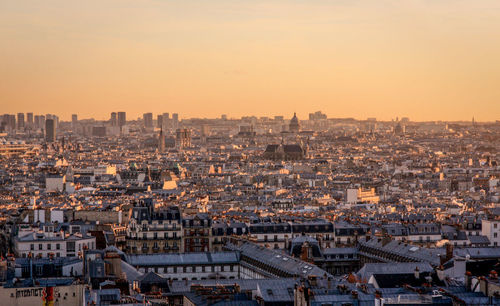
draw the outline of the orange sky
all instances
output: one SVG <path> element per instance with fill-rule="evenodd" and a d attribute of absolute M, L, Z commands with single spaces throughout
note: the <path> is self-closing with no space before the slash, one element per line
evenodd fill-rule
<path fill-rule="evenodd" d="M 209 0 L 92 0 L 78 1 L 56 0 L 0 0 L 0 113 L 28 112 L 60 114 L 66 120 L 73 112 L 83 117 L 108 118 L 111 111 L 127 111 L 130 119 L 145 113 L 178 112 L 181 117 L 216 117 L 223 113 L 235 117 L 245 115 L 291 115 L 295 110 L 302 119 L 310 112 L 320 110 L 332 117 L 344 117 L 388 119 L 407 116 L 415 120 L 469 120 L 473 117 L 482 121 L 500 119 L 500 0 L 490 0 Z"/>

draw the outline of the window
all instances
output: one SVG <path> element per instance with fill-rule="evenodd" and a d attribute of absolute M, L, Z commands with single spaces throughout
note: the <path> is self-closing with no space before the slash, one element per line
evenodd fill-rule
<path fill-rule="evenodd" d="M 499 224 L 495 223 L 493 224 L 495 229 L 499 226 L 497 225 Z"/>
<path fill-rule="evenodd" d="M 30 244 L 30 250 L 34 250 L 34 244 Z"/>
<path fill-rule="evenodd" d="M 38 276 L 42 276 L 43 274 L 43 266 L 39 265 L 37 265 L 36 268 L 36 273 Z"/>
<path fill-rule="evenodd" d="M 498 235 L 496 231 L 493 235 L 494 238 L 497 238 L 497 234 Z"/>
<path fill-rule="evenodd" d="M 74 252 L 75 250 L 75 242 L 73 241 L 71 242 L 67 242 L 67 251 L 70 252 Z"/>
<path fill-rule="evenodd" d="M 60 250 L 60 245 L 58 242 L 56 245 L 56 249 L 59 250 Z"/>
<path fill-rule="evenodd" d="M 39 244 L 39 250 L 43 250 L 43 245 L 41 244 Z"/>
<path fill-rule="evenodd" d="M 51 243 L 47 244 L 47 250 L 51 250 L 51 244 L 49 244 Z"/>

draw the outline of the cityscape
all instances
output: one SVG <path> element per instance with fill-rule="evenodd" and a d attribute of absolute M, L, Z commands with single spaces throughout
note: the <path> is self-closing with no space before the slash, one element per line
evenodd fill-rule
<path fill-rule="evenodd" d="M 500 306 L 500 0 L 0 0 L 0 306 Z"/>
<path fill-rule="evenodd" d="M 76 113 L 66 122 L 54 114 L 39 115 L 32 113 L 5 114 L 0 117 L 0 232 L 1 236 L 0 293 L 2 305 L 89 305 L 495 305 L 500 303 L 499 261 L 500 257 L 500 122 L 415 122 L 406 117 L 385 121 L 375 119 L 330 118 L 319 110 L 302 119 L 292 113 L 281 116 L 228 118 L 227 114 L 213 119 L 182 118 L 176 113 L 144 113 L 142 118 L 130 120 L 124 111 L 110 113 L 108 120 L 82 119 Z"/>

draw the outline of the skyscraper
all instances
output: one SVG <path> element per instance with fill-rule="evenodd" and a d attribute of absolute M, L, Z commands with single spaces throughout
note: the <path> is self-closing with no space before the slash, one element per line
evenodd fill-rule
<path fill-rule="evenodd" d="M 46 142 L 55 142 L 56 140 L 56 123 L 55 119 L 46 119 L 45 122 L 45 134 Z"/>
<path fill-rule="evenodd" d="M 142 115 L 144 116 L 143 117 L 144 127 L 148 128 L 152 128 L 153 126 L 153 114 L 151 113 L 146 113 Z"/>
<path fill-rule="evenodd" d="M 72 130 L 75 131 L 78 121 L 78 115 L 76 114 L 72 114 Z"/>
<path fill-rule="evenodd" d="M 112 126 L 117 126 L 118 124 L 117 114 L 116 112 L 113 112 L 111 113 L 110 122 Z"/>
<path fill-rule="evenodd" d="M 4 121 L 7 122 L 7 126 L 11 129 L 9 130 L 15 130 L 16 128 L 16 117 L 15 115 L 7 114 L 5 115 L 4 116 Z"/>
<path fill-rule="evenodd" d="M 18 129 L 23 129 L 25 126 L 25 120 L 24 113 L 18 113 L 17 116 L 17 125 Z"/>
<path fill-rule="evenodd" d="M 126 112 L 119 112 L 117 113 L 118 117 L 118 126 L 122 127 L 122 126 L 126 125 Z"/>
<path fill-rule="evenodd" d="M 161 128 L 162 126 L 163 119 L 161 118 L 163 118 L 162 115 L 157 115 L 157 128 Z"/>
<path fill-rule="evenodd" d="M 34 113 L 30 112 L 28 113 L 27 114 L 27 126 L 31 128 L 32 128 L 34 124 L 34 119 L 33 114 Z"/>
<path fill-rule="evenodd" d="M 162 118 L 162 125 L 163 129 L 167 129 L 170 128 L 170 114 L 168 113 L 163 113 Z"/>
<path fill-rule="evenodd" d="M 178 113 L 173 113 L 172 116 L 172 124 L 174 129 L 178 128 L 178 123 L 179 121 L 178 117 Z"/>
<path fill-rule="evenodd" d="M 45 116 L 41 115 L 36 115 L 35 118 L 34 122 L 36 130 L 37 129 L 44 129 L 45 125 Z"/>

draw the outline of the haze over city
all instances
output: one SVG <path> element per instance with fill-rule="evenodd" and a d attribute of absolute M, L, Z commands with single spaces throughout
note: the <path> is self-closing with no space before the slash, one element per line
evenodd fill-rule
<path fill-rule="evenodd" d="M 0 0 L 0 306 L 362 306 L 500 306 L 500 0 Z"/>
<path fill-rule="evenodd" d="M 114 110 L 128 111 L 130 117 L 139 117 L 145 110 L 161 112 L 165 109 L 173 109 L 186 117 L 217 117 L 223 112 L 234 118 L 246 115 L 281 115 L 284 110 L 295 111 L 303 118 L 312 110 L 321 110 L 332 117 L 377 118 L 386 120 L 407 115 L 415 120 L 466 120 L 495 121 L 500 114 L 500 39 L 500 2 L 495 0 L 428 1 L 422 0 L 343 1 L 300 1 L 296 0 L 258 1 L 225 0 L 205 1 L 112 0 L 102 1 L 4 1 L 0 3 L 0 39 L 3 43 L 0 55 L 0 103 L 3 112 L 57 113 L 67 121 L 74 112 L 82 117 L 104 119 Z"/>

